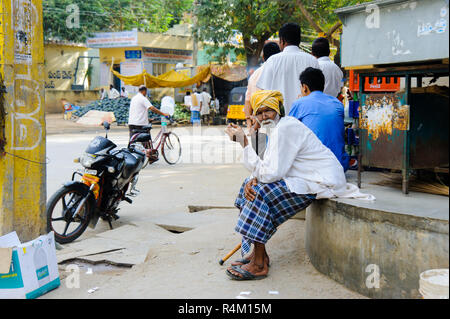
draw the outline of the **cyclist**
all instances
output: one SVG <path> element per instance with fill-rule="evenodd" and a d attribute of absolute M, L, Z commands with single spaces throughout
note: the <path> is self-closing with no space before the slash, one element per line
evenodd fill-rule
<path fill-rule="evenodd" d="M 149 100 L 146 98 L 147 94 L 147 89 L 145 85 L 141 85 L 139 88 L 139 93 L 134 96 L 131 100 L 130 105 L 128 125 L 129 129 L 130 139 L 134 130 L 138 130 L 149 124 L 148 113 L 148 108 L 153 112 L 165 117 L 169 117 L 169 113 L 164 113 L 159 110 L 151 104 Z"/>

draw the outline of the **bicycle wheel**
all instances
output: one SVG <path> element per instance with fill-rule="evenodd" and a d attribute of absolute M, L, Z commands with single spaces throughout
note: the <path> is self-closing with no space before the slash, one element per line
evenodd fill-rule
<path fill-rule="evenodd" d="M 161 148 L 161 151 L 163 156 L 165 160 L 168 164 L 173 165 L 177 163 L 181 157 L 181 145 L 180 141 L 178 137 L 175 133 L 171 132 L 167 133 L 163 138 L 164 138 Z"/>
<path fill-rule="evenodd" d="M 60 188 L 49 200 L 47 204 L 47 232 L 54 231 L 55 236 L 55 240 L 59 243 L 63 244 L 71 242 L 78 238 L 84 232 L 90 221 L 92 208 L 89 200 L 86 201 L 80 211 L 76 216 L 73 216 L 82 200 L 87 194 L 86 190 L 77 184 L 71 184 L 71 185 Z"/>

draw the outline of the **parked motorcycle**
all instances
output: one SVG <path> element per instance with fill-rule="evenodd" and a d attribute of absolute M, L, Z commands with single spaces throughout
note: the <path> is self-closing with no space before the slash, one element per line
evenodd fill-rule
<path fill-rule="evenodd" d="M 82 156 L 74 161 L 80 163 L 84 168 L 73 173 L 72 180 L 64 184 L 49 200 L 47 204 L 47 231 L 54 231 L 56 241 L 62 244 L 71 242 L 81 236 L 88 226 L 95 228 L 99 218 L 108 221 L 110 228 L 112 229 L 111 221 L 118 219 L 118 204 L 124 201 L 132 203 L 131 197 L 135 196 L 139 193 L 135 188 L 139 172 L 148 162 L 145 149 L 141 144 L 152 140 L 149 133 L 139 133 L 126 148 L 117 149 L 117 145 L 108 139 L 108 131 L 111 127 L 107 121 L 103 123 L 106 132 L 106 137 L 96 136 L 90 143 Z M 82 180 L 74 180 L 78 174 Z"/>

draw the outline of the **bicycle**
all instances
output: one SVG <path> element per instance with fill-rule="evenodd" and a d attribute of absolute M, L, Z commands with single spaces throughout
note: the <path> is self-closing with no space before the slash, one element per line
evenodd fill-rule
<path fill-rule="evenodd" d="M 129 144 L 137 143 L 138 136 L 143 133 L 149 134 L 150 138 L 145 142 L 140 142 L 144 149 L 144 153 L 147 155 L 144 163 L 143 168 L 159 160 L 159 148 L 161 153 L 166 162 L 170 165 L 176 164 L 181 159 L 181 144 L 178 136 L 173 132 L 167 129 L 167 123 L 163 117 L 161 120 L 161 129 L 154 140 L 151 136 L 152 123 L 139 129 L 132 131 L 132 135 L 130 139 Z M 173 124 L 173 119 L 168 118 L 169 122 Z M 151 119 L 150 122 L 157 120 L 155 119 Z"/>

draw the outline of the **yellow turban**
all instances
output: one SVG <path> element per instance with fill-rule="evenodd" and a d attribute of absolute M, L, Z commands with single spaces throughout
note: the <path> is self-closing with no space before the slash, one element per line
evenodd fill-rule
<path fill-rule="evenodd" d="M 268 107 L 274 110 L 281 115 L 281 107 L 283 103 L 283 97 L 281 92 L 273 90 L 259 90 L 252 94 L 250 102 L 253 111 L 253 115 L 255 115 L 259 108 L 264 107 Z"/>

